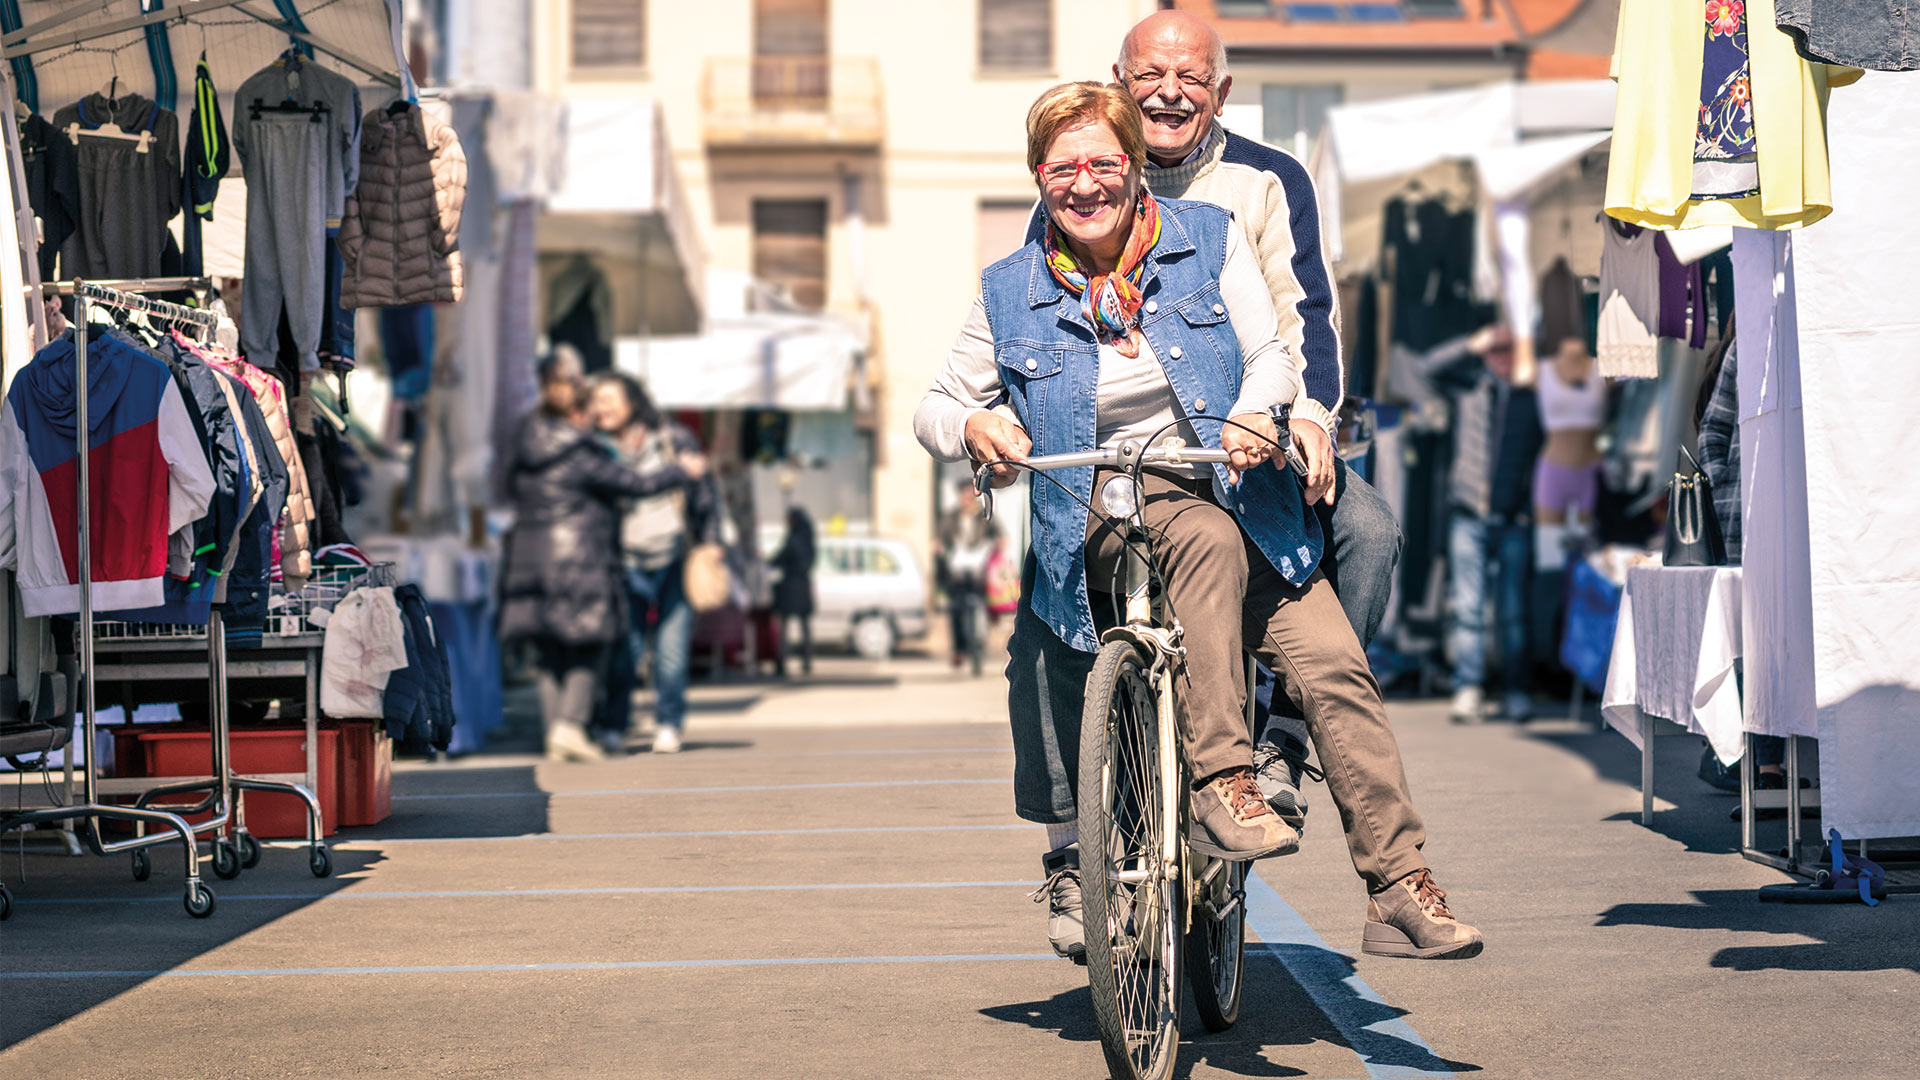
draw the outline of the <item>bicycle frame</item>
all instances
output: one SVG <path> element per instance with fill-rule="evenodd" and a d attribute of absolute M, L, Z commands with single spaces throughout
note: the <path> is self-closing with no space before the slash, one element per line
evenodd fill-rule
<path fill-rule="evenodd" d="M 1174 699 L 1173 675 L 1185 657 L 1182 627 L 1168 615 L 1164 589 L 1154 590 L 1156 572 L 1150 557 L 1150 542 L 1141 510 L 1145 493 L 1137 482 L 1135 467 L 1226 463 L 1230 459 L 1224 450 L 1188 447 L 1180 438 L 1171 438 L 1158 445 L 1144 448 L 1131 442 L 1107 449 L 1030 458 L 1022 465 L 1037 474 L 1071 467 L 1120 468 L 1135 487 L 1131 510 L 1126 517 L 1121 585 L 1126 604 L 1122 623 L 1102 633 L 1103 641 L 1128 640 L 1153 657 L 1152 671 L 1157 711 L 1157 748 L 1162 763 L 1162 820 L 1177 823 L 1184 780 Z M 1180 830 L 1168 828 L 1156 877 L 1169 885 L 1178 882 L 1183 840 Z M 975 479 L 988 519 L 993 511 L 989 467 L 983 467 Z"/>

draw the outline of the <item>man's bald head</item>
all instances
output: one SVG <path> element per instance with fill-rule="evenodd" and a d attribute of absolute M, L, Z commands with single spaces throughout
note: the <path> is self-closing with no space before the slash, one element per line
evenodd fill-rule
<path fill-rule="evenodd" d="M 1228 61 L 1226 47 L 1215 29 L 1205 20 L 1189 12 L 1177 10 L 1155 11 L 1136 24 L 1123 39 L 1115 70 L 1117 77 L 1128 70 L 1131 60 L 1146 51 L 1149 43 L 1165 42 L 1199 50 L 1209 57 L 1214 76 L 1221 80 L 1228 76 Z"/>
<path fill-rule="evenodd" d="M 1231 85 L 1224 42 L 1210 24 L 1185 11 L 1157 11 L 1134 26 L 1124 39 L 1113 71 L 1116 82 L 1126 87 L 1139 104 L 1146 119 L 1145 134 L 1151 158 L 1161 166 L 1176 165 L 1202 143 L 1226 101 Z"/>

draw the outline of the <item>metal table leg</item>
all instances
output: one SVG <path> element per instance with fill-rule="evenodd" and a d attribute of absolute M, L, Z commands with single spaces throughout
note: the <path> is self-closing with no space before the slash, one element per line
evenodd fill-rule
<path fill-rule="evenodd" d="M 1656 718 L 1636 706 L 1636 714 L 1638 718 L 1642 737 L 1641 758 L 1641 787 L 1642 799 L 1641 822 L 1643 826 L 1651 826 L 1654 812 L 1654 797 L 1653 788 L 1656 729 Z"/>

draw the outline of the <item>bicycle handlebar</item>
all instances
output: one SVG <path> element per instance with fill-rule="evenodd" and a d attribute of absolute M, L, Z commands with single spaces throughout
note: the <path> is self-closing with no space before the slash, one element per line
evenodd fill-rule
<path fill-rule="evenodd" d="M 1042 472 L 1075 467 L 1128 467 L 1137 462 L 1148 465 L 1209 464 L 1229 462 L 1228 454 L 1225 450 L 1194 447 L 1148 447 L 1143 450 L 1133 443 L 1123 443 L 1118 446 L 1082 452 L 1029 457 L 1022 464 L 1029 469 Z"/>

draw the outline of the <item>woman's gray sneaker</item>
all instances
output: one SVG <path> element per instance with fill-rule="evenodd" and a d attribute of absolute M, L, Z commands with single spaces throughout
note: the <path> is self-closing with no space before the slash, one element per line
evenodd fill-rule
<path fill-rule="evenodd" d="M 1041 886 L 1028 895 L 1037 903 L 1044 901 L 1049 904 L 1048 935 L 1055 953 L 1079 964 L 1086 964 L 1078 844 L 1072 844 L 1043 855 L 1043 871 L 1047 877 Z"/>
<path fill-rule="evenodd" d="M 1323 779 L 1321 772 L 1307 764 L 1307 747 L 1291 735 L 1284 735 L 1279 742 L 1263 741 L 1256 745 L 1254 756 L 1254 772 L 1259 789 L 1275 812 L 1298 833 L 1303 833 L 1308 806 L 1302 791 L 1303 778 Z"/>

